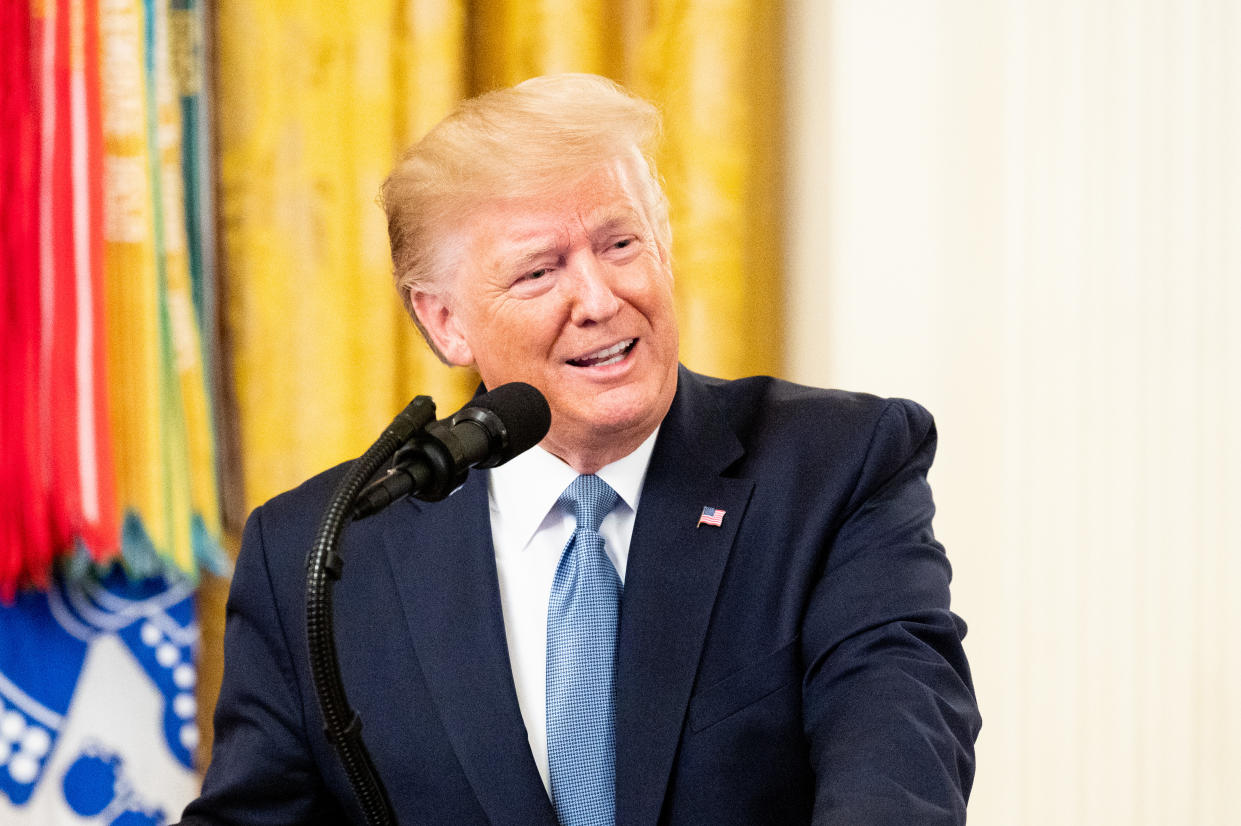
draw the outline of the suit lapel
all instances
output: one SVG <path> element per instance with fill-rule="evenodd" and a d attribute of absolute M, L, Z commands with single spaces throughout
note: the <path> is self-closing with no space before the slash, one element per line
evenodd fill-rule
<path fill-rule="evenodd" d="M 556 824 L 555 816 L 534 763 L 512 681 L 490 527 L 485 475 L 476 472 L 459 491 L 440 503 L 428 505 L 409 500 L 393 505 L 394 514 L 385 533 L 385 542 L 418 659 L 454 749 L 480 802 L 493 823 Z"/>
<path fill-rule="evenodd" d="M 645 482 L 630 548 L 618 644 L 617 699 L 617 824 L 655 824 L 663 802 L 716 595 L 729 554 L 754 486 L 750 480 L 723 477 L 722 471 L 742 454 L 742 447 L 700 381 L 682 367 L 676 399 L 662 427 Z M 721 526 L 696 525 L 704 505 L 726 511 Z"/>

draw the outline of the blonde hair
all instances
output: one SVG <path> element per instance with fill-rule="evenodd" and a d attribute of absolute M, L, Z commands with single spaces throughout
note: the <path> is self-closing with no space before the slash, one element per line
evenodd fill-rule
<path fill-rule="evenodd" d="M 383 185 L 379 200 L 387 216 L 395 285 L 405 307 L 428 342 L 442 359 L 412 307 L 411 295 L 415 288 L 430 291 L 446 284 L 460 262 L 463 242 L 455 232 L 482 205 L 498 200 L 535 198 L 573 182 L 599 165 L 622 157 L 639 157 L 639 195 L 658 242 L 667 250 L 671 244 L 667 200 L 660 186 L 653 157 L 662 126 L 657 108 L 606 78 L 585 74 L 561 74 L 534 78 L 508 89 L 490 92 L 464 102 L 404 154 Z"/>

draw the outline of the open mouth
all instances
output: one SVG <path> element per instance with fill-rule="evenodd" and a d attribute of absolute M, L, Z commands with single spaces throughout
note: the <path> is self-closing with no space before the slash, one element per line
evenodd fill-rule
<path fill-rule="evenodd" d="M 637 338 L 630 338 L 604 349 L 580 358 L 567 360 L 569 365 L 580 367 L 594 367 L 610 365 L 622 361 L 632 349 L 636 342 Z"/>

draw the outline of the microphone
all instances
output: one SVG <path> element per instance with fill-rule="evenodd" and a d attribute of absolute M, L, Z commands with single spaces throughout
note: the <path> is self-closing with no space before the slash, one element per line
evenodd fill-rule
<path fill-rule="evenodd" d="M 409 493 L 427 501 L 440 501 L 463 483 L 471 467 L 489 468 L 500 465 L 539 443 L 549 430 L 551 417 L 549 405 L 543 395 L 531 385 L 514 381 L 476 397 L 449 418 L 430 423 L 397 452 L 388 472 L 362 490 L 353 509 L 353 519 L 360 519 L 378 512 Z"/>

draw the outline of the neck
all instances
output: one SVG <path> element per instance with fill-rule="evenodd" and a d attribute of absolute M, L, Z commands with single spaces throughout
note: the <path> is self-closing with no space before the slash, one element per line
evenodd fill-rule
<path fill-rule="evenodd" d="M 625 439 L 610 439 L 604 444 L 584 446 L 580 445 L 570 446 L 558 443 L 549 436 L 541 442 L 541 447 L 564 462 L 579 474 L 585 475 L 594 474 L 604 467 L 629 455 L 641 445 L 654 429 Z"/>

